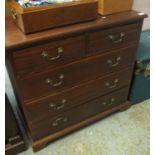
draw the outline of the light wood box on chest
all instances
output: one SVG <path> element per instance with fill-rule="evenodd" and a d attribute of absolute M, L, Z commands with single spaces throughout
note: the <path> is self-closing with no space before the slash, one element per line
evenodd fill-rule
<path fill-rule="evenodd" d="M 93 20 L 97 18 L 97 0 L 82 0 L 70 2 L 59 3 L 55 4 L 51 4 L 44 6 L 27 7 L 27 8 L 22 7 L 19 3 L 14 0 L 8 0 L 8 4 L 11 10 L 11 13 L 14 21 L 19 28 L 25 33 L 31 33 L 55 27 L 57 27 L 72 24 L 87 21 Z"/>
<path fill-rule="evenodd" d="M 128 11 L 132 9 L 133 0 L 98 0 L 98 13 L 102 15 L 105 15 L 115 13 L 124 11 Z"/>

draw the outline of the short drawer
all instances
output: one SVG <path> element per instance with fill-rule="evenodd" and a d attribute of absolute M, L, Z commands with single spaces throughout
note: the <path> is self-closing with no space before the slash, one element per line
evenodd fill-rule
<path fill-rule="evenodd" d="M 129 85 L 131 80 L 133 67 L 130 67 L 118 72 L 109 74 L 109 75 L 99 78 L 96 80 L 91 81 L 70 89 L 62 93 L 56 94 L 57 95 L 52 95 L 36 101 L 26 104 L 27 114 L 29 122 L 33 123 L 38 121 L 42 119 L 49 118 L 53 116 L 63 112 L 74 106 L 79 105 L 93 99 L 118 89 L 127 85 Z"/>
<path fill-rule="evenodd" d="M 43 120 L 36 124 L 32 123 L 34 124 L 31 126 L 31 132 L 33 140 L 36 140 L 49 135 L 50 134 L 54 133 L 79 122 L 83 120 L 87 119 L 87 118 L 104 111 L 117 105 L 123 103 L 127 100 L 129 87 L 126 87 L 113 93 L 109 94 L 105 96 L 102 96 L 98 98 L 88 102 L 84 104 L 71 109 L 70 110 L 60 114 L 55 117 L 51 117 L 51 118 Z"/>
<path fill-rule="evenodd" d="M 133 43 L 138 42 L 141 29 L 141 23 L 135 23 L 137 24 L 132 24 L 118 27 L 112 28 L 107 29 L 93 32 L 89 34 L 88 45 L 88 49 L 87 53 L 88 55 L 92 55 L 100 53 L 107 52 L 112 49 L 118 48 L 125 47 L 130 44 Z"/>
<path fill-rule="evenodd" d="M 24 100 L 28 100 L 37 98 L 45 96 L 49 94 L 54 94 L 78 85 L 82 83 L 87 82 L 112 72 L 117 71 L 118 71 L 129 65 L 133 64 L 133 63 L 135 59 L 135 50 L 136 46 L 131 46 L 105 55 L 105 54 L 83 60 L 76 63 L 73 63 L 69 65 L 67 65 L 59 69 L 41 73 L 42 74 L 36 74 L 36 75 L 29 78 L 20 79 L 18 80 Z"/>
<path fill-rule="evenodd" d="M 13 53 L 13 58 L 17 74 L 22 77 L 23 76 L 30 75 L 40 71 L 47 70 L 48 70 L 50 66 L 50 69 L 52 69 L 62 65 L 66 64 L 79 59 L 83 57 L 85 53 L 85 37 L 81 35 L 82 36 L 78 36 L 62 40 L 54 41 L 46 44 L 40 45 L 33 47 L 24 49 Z"/>

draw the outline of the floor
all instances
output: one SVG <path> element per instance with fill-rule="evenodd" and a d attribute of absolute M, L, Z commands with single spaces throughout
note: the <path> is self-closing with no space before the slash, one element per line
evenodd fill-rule
<path fill-rule="evenodd" d="M 150 108 L 149 99 L 139 104 L 133 105 L 129 110 L 122 112 L 117 113 L 106 118 L 92 125 L 71 134 L 57 141 L 52 143 L 48 146 L 35 154 L 38 155 L 149 155 L 149 106 Z M 28 150 L 19 155 L 32 155 L 34 154 L 31 148 L 30 146 Z"/>

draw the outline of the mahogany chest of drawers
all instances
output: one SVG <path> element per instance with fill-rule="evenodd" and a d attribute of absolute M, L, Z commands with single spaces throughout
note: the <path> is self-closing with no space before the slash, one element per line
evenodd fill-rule
<path fill-rule="evenodd" d="M 135 59 L 135 56 L 143 21 L 146 15 L 135 11 L 130 11 L 101 17 L 94 21 L 50 30 L 29 35 L 25 35 L 16 28 L 12 21 L 8 17 L 6 21 L 6 61 L 7 67 L 14 89 L 18 101 L 18 105 L 22 113 L 34 151 L 36 151 L 40 149 L 50 142 L 68 133 L 102 118 L 111 113 L 128 108 L 130 104 L 128 101 L 128 97 Z"/>

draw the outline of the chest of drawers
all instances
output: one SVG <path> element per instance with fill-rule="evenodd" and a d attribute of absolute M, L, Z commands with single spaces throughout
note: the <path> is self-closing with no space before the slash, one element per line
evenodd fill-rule
<path fill-rule="evenodd" d="M 79 128 L 98 120 L 111 113 L 128 108 L 130 104 L 128 101 L 128 97 L 134 64 L 136 51 L 143 21 L 146 16 L 135 11 L 127 11 L 129 12 L 120 13 L 104 17 L 100 17 L 95 21 L 50 30 L 29 35 L 25 35 L 17 29 L 8 17 L 6 21 L 6 64 L 11 79 L 18 103 L 20 109 L 24 119 L 34 151 L 36 151 L 42 148 L 50 142 Z"/>

